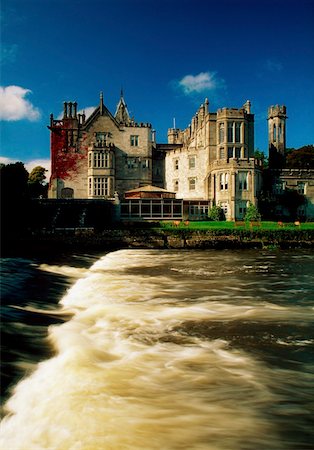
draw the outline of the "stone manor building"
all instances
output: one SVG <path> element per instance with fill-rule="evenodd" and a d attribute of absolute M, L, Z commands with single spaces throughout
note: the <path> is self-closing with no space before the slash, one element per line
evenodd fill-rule
<path fill-rule="evenodd" d="M 87 119 L 84 114 L 78 114 L 77 102 L 64 102 L 63 118 L 55 119 L 51 114 L 49 127 L 51 135 L 51 177 L 49 187 L 49 199 L 84 199 L 122 201 L 128 196 L 128 192 L 149 186 L 165 189 L 177 199 L 182 199 L 184 206 L 184 218 L 205 218 L 210 207 L 217 204 L 223 208 L 227 220 L 240 220 L 244 218 L 249 203 L 257 204 L 257 199 L 262 187 L 262 163 L 254 158 L 254 118 L 249 100 L 241 108 L 222 108 L 214 112 L 210 111 L 208 99 L 202 104 L 186 129 L 172 128 L 168 130 L 168 143 L 156 144 L 154 131 L 150 123 L 137 122 L 130 116 L 122 92 L 114 115 L 105 107 L 101 92 L 99 105 Z M 275 168 L 285 151 L 285 130 L 286 107 L 277 105 L 269 109 L 269 123 L 270 161 Z M 128 209 L 132 211 L 131 199 Z M 146 189 L 147 193 L 155 189 Z"/>
<path fill-rule="evenodd" d="M 254 117 L 250 109 L 250 102 L 248 101 L 240 108 L 223 108 L 215 112 L 209 112 L 209 103 L 207 98 L 192 119 L 191 123 L 185 130 L 173 129 L 168 130 L 168 143 L 165 160 L 166 188 L 175 191 L 178 197 L 189 201 L 189 213 L 197 216 L 206 215 L 208 208 L 215 204 L 221 206 L 224 211 L 227 220 L 242 219 L 245 214 L 248 203 L 257 204 L 257 197 L 262 185 L 261 168 L 258 161 L 254 159 Z"/>
<path fill-rule="evenodd" d="M 122 197 L 126 191 L 142 186 L 154 184 L 163 185 L 163 161 L 156 148 L 154 132 L 150 123 L 137 123 L 130 116 L 122 94 L 114 115 L 104 106 L 102 92 L 99 105 L 91 115 L 86 119 L 84 114 L 77 114 L 77 102 L 65 102 L 62 120 L 56 120 L 51 114 L 49 127 L 51 134 L 51 177 L 49 187 L 49 198 L 78 199 L 113 199 L 116 192 Z"/>

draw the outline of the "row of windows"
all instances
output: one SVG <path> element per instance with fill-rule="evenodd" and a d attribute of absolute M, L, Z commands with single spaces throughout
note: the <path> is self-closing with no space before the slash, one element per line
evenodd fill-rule
<path fill-rule="evenodd" d="M 280 194 L 285 190 L 286 186 L 286 182 L 282 181 L 277 181 L 273 186 L 273 192 L 276 194 Z M 297 182 L 297 189 L 296 189 L 299 194 L 304 195 L 306 194 L 306 183 L 304 182 Z"/>
<path fill-rule="evenodd" d="M 237 176 L 237 186 L 238 190 L 242 191 L 243 190 L 248 190 L 248 172 L 239 172 Z M 220 190 L 228 190 L 229 186 L 229 174 L 227 173 L 221 173 L 219 176 L 219 186 Z"/>
<path fill-rule="evenodd" d="M 196 157 L 194 156 L 189 156 L 188 163 L 189 169 L 194 169 L 196 166 Z M 174 170 L 179 170 L 179 159 L 175 159 L 174 162 Z"/>
<path fill-rule="evenodd" d="M 239 173 L 237 177 L 237 186 L 239 190 L 248 190 L 248 172 L 239 172 Z M 224 190 L 228 190 L 229 188 L 229 173 L 221 173 L 219 176 L 219 188 L 221 191 Z M 188 179 L 189 185 L 189 190 L 195 190 L 196 188 L 196 178 L 190 178 Z M 179 180 L 174 180 L 174 190 L 175 192 L 179 191 Z"/>
<path fill-rule="evenodd" d="M 110 192 L 110 181 L 108 177 L 89 177 L 89 196 L 98 197 L 105 197 L 109 196 Z"/>
<path fill-rule="evenodd" d="M 191 191 L 196 189 L 196 178 L 189 178 L 189 190 Z M 174 190 L 175 192 L 179 191 L 179 182 L 178 180 L 174 180 Z"/>
<path fill-rule="evenodd" d="M 91 168 L 91 167 L 96 168 L 109 168 L 110 166 L 110 153 L 102 151 L 96 151 L 98 152 L 93 151 L 95 152 L 90 152 L 88 155 L 88 167 Z"/>
<path fill-rule="evenodd" d="M 219 126 L 219 143 L 221 143 L 225 142 L 225 134 L 227 138 L 227 142 L 234 143 L 242 142 L 241 141 L 241 129 L 243 125 L 243 130 L 245 125 L 245 124 L 241 122 L 228 122 L 227 125 L 227 133 L 226 135 L 225 127 L 225 123 L 220 123 Z"/>
<path fill-rule="evenodd" d="M 144 159 L 137 157 L 127 157 L 126 160 L 126 164 L 128 169 L 138 169 L 142 168 L 143 169 L 147 169 L 150 167 L 150 163 L 149 159 Z"/>
<path fill-rule="evenodd" d="M 105 144 L 107 141 L 110 136 L 111 138 L 111 133 L 107 132 L 95 132 L 96 142 L 100 144 Z M 131 147 L 137 147 L 139 144 L 139 136 L 137 135 L 131 135 L 130 138 L 130 143 Z"/>
<path fill-rule="evenodd" d="M 247 148 L 243 148 L 243 151 L 241 147 L 235 147 L 231 146 L 227 148 L 227 157 L 230 158 L 239 158 L 237 159 L 244 158 L 248 158 L 248 152 Z M 219 150 L 219 158 L 221 159 L 225 159 L 226 157 L 226 151 L 224 147 L 220 147 Z"/>

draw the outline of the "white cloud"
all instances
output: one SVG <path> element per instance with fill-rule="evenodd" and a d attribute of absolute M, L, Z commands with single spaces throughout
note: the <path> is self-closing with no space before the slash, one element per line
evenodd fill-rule
<path fill-rule="evenodd" d="M 196 94 L 207 91 L 214 91 L 225 86 L 225 83 L 223 79 L 219 79 L 216 75 L 216 72 L 202 72 L 196 75 L 188 75 L 184 76 L 181 80 L 177 82 L 177 86 L 182 90 L 184 94 L 188 95 L 192 94 Z"/>
<path fill-rule="evenodd" d="M 79 109 L 78 114 L 83 114 L 84 111 L 85 113 L 86 119 L 95 111 L 96 107 L 97 106 L 90 106 L 80 110 Z"/>
<path fill-rule="evenodd" d="M 0 86 L 0 119 L 7 121 L 16 121 L 24 119 L 32 121 L 37 121 L 40 117 L 40 113 L 39 109 L 35 107 L 32 103 L 25 98 L 31 91 L 22 87 L 13 85 L 5 87 Z"/>
<path fill-rule="evenodd" d="M 20 159 L 17 158 L 15 159 L 7 157 L 0 156 L 0 163 L 6 164 L 13 164 L 20 161 L 23 162 L 26 169 L 29 173 L 33 170 L 34 167 L 39 166 L 43 167 L 47 170 L 46 175 L 46 180 L 48 183 L 51 173 L 51 163 L 50 159 L 37 159 L 26 162 L 24 162 Z"/>
<path fill-rule="evenodd" d="M 0 156 L 0 163 L 7 165 L 8 164 L 12 164 L 10 163 L 15 164 L 13 163 L 18 162 L 18 160 L 13 160 L 12 158 L 4 157 Z"/>

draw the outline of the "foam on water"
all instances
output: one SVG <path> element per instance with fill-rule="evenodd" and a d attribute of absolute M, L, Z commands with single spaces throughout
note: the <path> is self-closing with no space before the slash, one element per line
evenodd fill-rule
<path fill-rule="evenodd" d="M 124 250 L 109 254 L 99 260 L 74 284 L 61 301 L 62 311 L 73 315 L 69 321 L 61 325 L 50 327 L 49 339 L 56 351 L 55 357 L 41 363 L 31 375 L 20 382 L 6 405 L 7 415 L 2 423 L 0 437 L 2 448 L 17 450 L 61 449 L 68 450 L 114 450 L 118 449 L 145 450 L 207 449 L 211 450 L 288 449 L 268 411 L 283 400 L 274 387 L 274 370 L 244 351 L 230 347 L 226 339 L 204 339 L 180 331 L 180 325 L 190 322 L 245 320 L 263 321 L 308 322 L 313 319 L 313 310 L 295 306 L 285 307 L 268 302 L 258 303 L 251 298 L 242 304 L 216 300 L 204 295 L 196 302 L 190 290 L 179 298 L 177 294 L 182 287 L 173 285 L 175 280 L 157 267 L 166 261 L 170 268 L 178 257 L 176 253 Z M 279 374 L 287 392 L 296 386 L 286 371 L 282 370 Z M 141 274 L 141 268 L 150 268 L 150 275 Z M 305 377 L 302 381 L 307 386 L 309 380 Z"/>

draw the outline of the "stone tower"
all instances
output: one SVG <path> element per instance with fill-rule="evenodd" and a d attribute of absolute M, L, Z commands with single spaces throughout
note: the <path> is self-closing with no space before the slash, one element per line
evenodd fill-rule
<path fill-rule="evenodd" d="M 280 168 L 283 166 L 285 158 L 286 140 L 286 106 L 282 105 L 275 105 L 269 107 L 268 112 L 268 131 L 269 153 L 269 162 L 270 168 Z"/>

